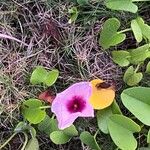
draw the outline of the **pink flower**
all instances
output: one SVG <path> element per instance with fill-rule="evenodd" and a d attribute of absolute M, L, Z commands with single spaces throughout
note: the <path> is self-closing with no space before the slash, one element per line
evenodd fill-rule
<path fill-rule="evenodd" d="M 72 125 L 76 118 L 81 117 L 94 117 L 94 110 L 90 103 L 89 104 L 89 99 L 91 95 L 92 89 L 89 82 L 82 82 L 74 84 L 67 89 L 60 93 L 56 95 L 56 97 L 53 102 L 52 105 L 52 109 L 51 107 L 52 112 L 56 115 L 58 122 L 58 126 L 61 130 L 62 129 L 66 128 Z"/>

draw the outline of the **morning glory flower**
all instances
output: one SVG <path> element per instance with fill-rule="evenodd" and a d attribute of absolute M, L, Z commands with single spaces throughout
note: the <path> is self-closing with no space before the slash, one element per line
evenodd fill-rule
<path fill-rule="evenodd" d="M 90 100 L 90 102 L 94 109 L 103 109 L 111 105 L 114 100 L 115 96 L 115 88 L 111 85 L 100 79 L 95 79 L 90 82 L 92 87 L 92 92 L 89 102 Z"/>
<path fill-rule="evenodd" d="M 51 109 L 54 114 L 55 114 L 58 121 L 58 125 L 59 129 L 64 129 L 72 125 L 75 120 L 79 117 L 94 117 L 94 110 L 92 106 L 89 102 L 89 99 L 91 95 L 92 89 L 91 84 L 88 82 L 80 82 L 74 84 L 62 92 L 56 95 L 56 97 L 53 102 L 52 105 Z"/>

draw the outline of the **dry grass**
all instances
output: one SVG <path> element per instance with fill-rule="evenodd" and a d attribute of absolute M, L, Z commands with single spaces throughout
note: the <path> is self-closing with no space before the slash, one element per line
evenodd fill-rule
<path fill-rule="evenodd" d="M 12 38 L 7 38 L 5 37 L 0 39 L 0 104 L 3 107 L 4 111 L 1 116 L 0 121 L 0 143 L 4 141 L 12 132 L 15 126 L 22 117 L 20 116 L 19 107 L 23 100 L 32 97 L 36 97 L 39 92 L 44 88 L 41 86 L 33 86 L 28 82 L 32 71 L 37 65 L 41 65 L 48 69 L 56 68 L 60 70 L 60 76 L 58 81 L 53 88 L 57 93 L 72 83 L 84 80 L 89 80 L 93 78 L 101 78 L 116 85 L 117 90 L 121 89 L 123 84 L 121 80 L 122 76 L 122 71 L 119 67 L 115 65 L 111 59 L 110 53 L 104 51 L 99 47 L 98 40 L 98 35 L 106 15 L 111 16 L 110 12 L 102 8 L 102 13 L 96 21 L 91 17 L 99 15 L 94 10 L 91 15 L 86 18 L 91 23 L 85 25 L 80 22 L 72 25 L 68 24 L 68 10 L 73 4 L 67 1 L 47 0 L 40 0 L 38 1 L 34 0 L 30 1 L 26 0 L 0 0 L 0 34 L 7 35 Z M 88 150 L 88 147 L 81 144 L 78 138 L 71 141 L 70 144 L 57 146 L 51 143 L 48 137 L 41 135 L 38 136 L 42 150 L 51 149 L 60 149 L 64 150 L 75 149 L 81 149 Z M 102 143 L 104 149 L 113 149 L 110 138 L 101 134 L 98 138 Z M 19 135 L 16 140 L 11 143 L 6 149 L 19 149 L 23 139 Z M 82 130 L 86 129 L 96 131 L 92 120 L 88 127 L 86 127 L 81 125 L 82 120 L 79 120 L 79 127 L 82 127 Z M 21 43 L 13 39 L 14 37 L 23 42 Z M 124 18 L 125 13 L 120 15 Z M 99 7 L 99 3 L 94 9 Z M 17 144 L 13 144 L 17 141 Z"/>

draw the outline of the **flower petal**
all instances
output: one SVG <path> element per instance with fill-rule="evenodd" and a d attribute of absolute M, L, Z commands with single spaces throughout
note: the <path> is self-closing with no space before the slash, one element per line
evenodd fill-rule
<path fill-rule="evenodd" d="M 52 108 L 51 109 L 53 113 L 55 113 L 56 116 L 58 121 L 58 127 L 61 129 L 67 128 L 68 127 L 72 125 L 72 124 L 75 120 L 77 118 L 80 116 L 83 117 L 93 117 L 94 115 L 94 111 L 90 103 L 89 104 L 89 99 L 91 95 L 92 90 L 91 86 L 89 82 L 82 82 L 74 84 L 67 89 L 62 92 L 58 94 L 57 95 L 52 104 Z M 85 102 L 84 104 L 85 106 L 82 111 L 76 112 L 70 112 L 67 107 L 68 107 L 68 102 L 72 102 L 72 98 L 74 98 L 75 97 L 82 97 Z M 79 103 L 80 105 L 80 102 Z"/>
<path fill-rule="evenodd" d="M 112 104 L 113 101 L 115 97 L 115 91 L 113 87 L 111 86 L 107 87 L 107 85 L 103 84 L 102 87 L 100 87 L 96 86 L 101 84 L 102 83 L 106 83 L 103 80 L 99 79 L 95 79 L 91 81 L 92 89 L 92 94 L 90 98 L 90 102 L 94 108 L 95 109 L 102 109 L 107 107 Z"/>

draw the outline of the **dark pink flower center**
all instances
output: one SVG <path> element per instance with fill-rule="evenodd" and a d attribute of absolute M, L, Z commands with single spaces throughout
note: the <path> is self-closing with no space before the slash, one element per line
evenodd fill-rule
<path fill-rule="evenodd" d="M 67 108 L 70 113 L 82 112 L 84 109 L 86 105 L 86 104 L 85 100 L 81 97 L 77 96 L 75 96 L 70 100 L 69 101 L 67 105 Z"/>

